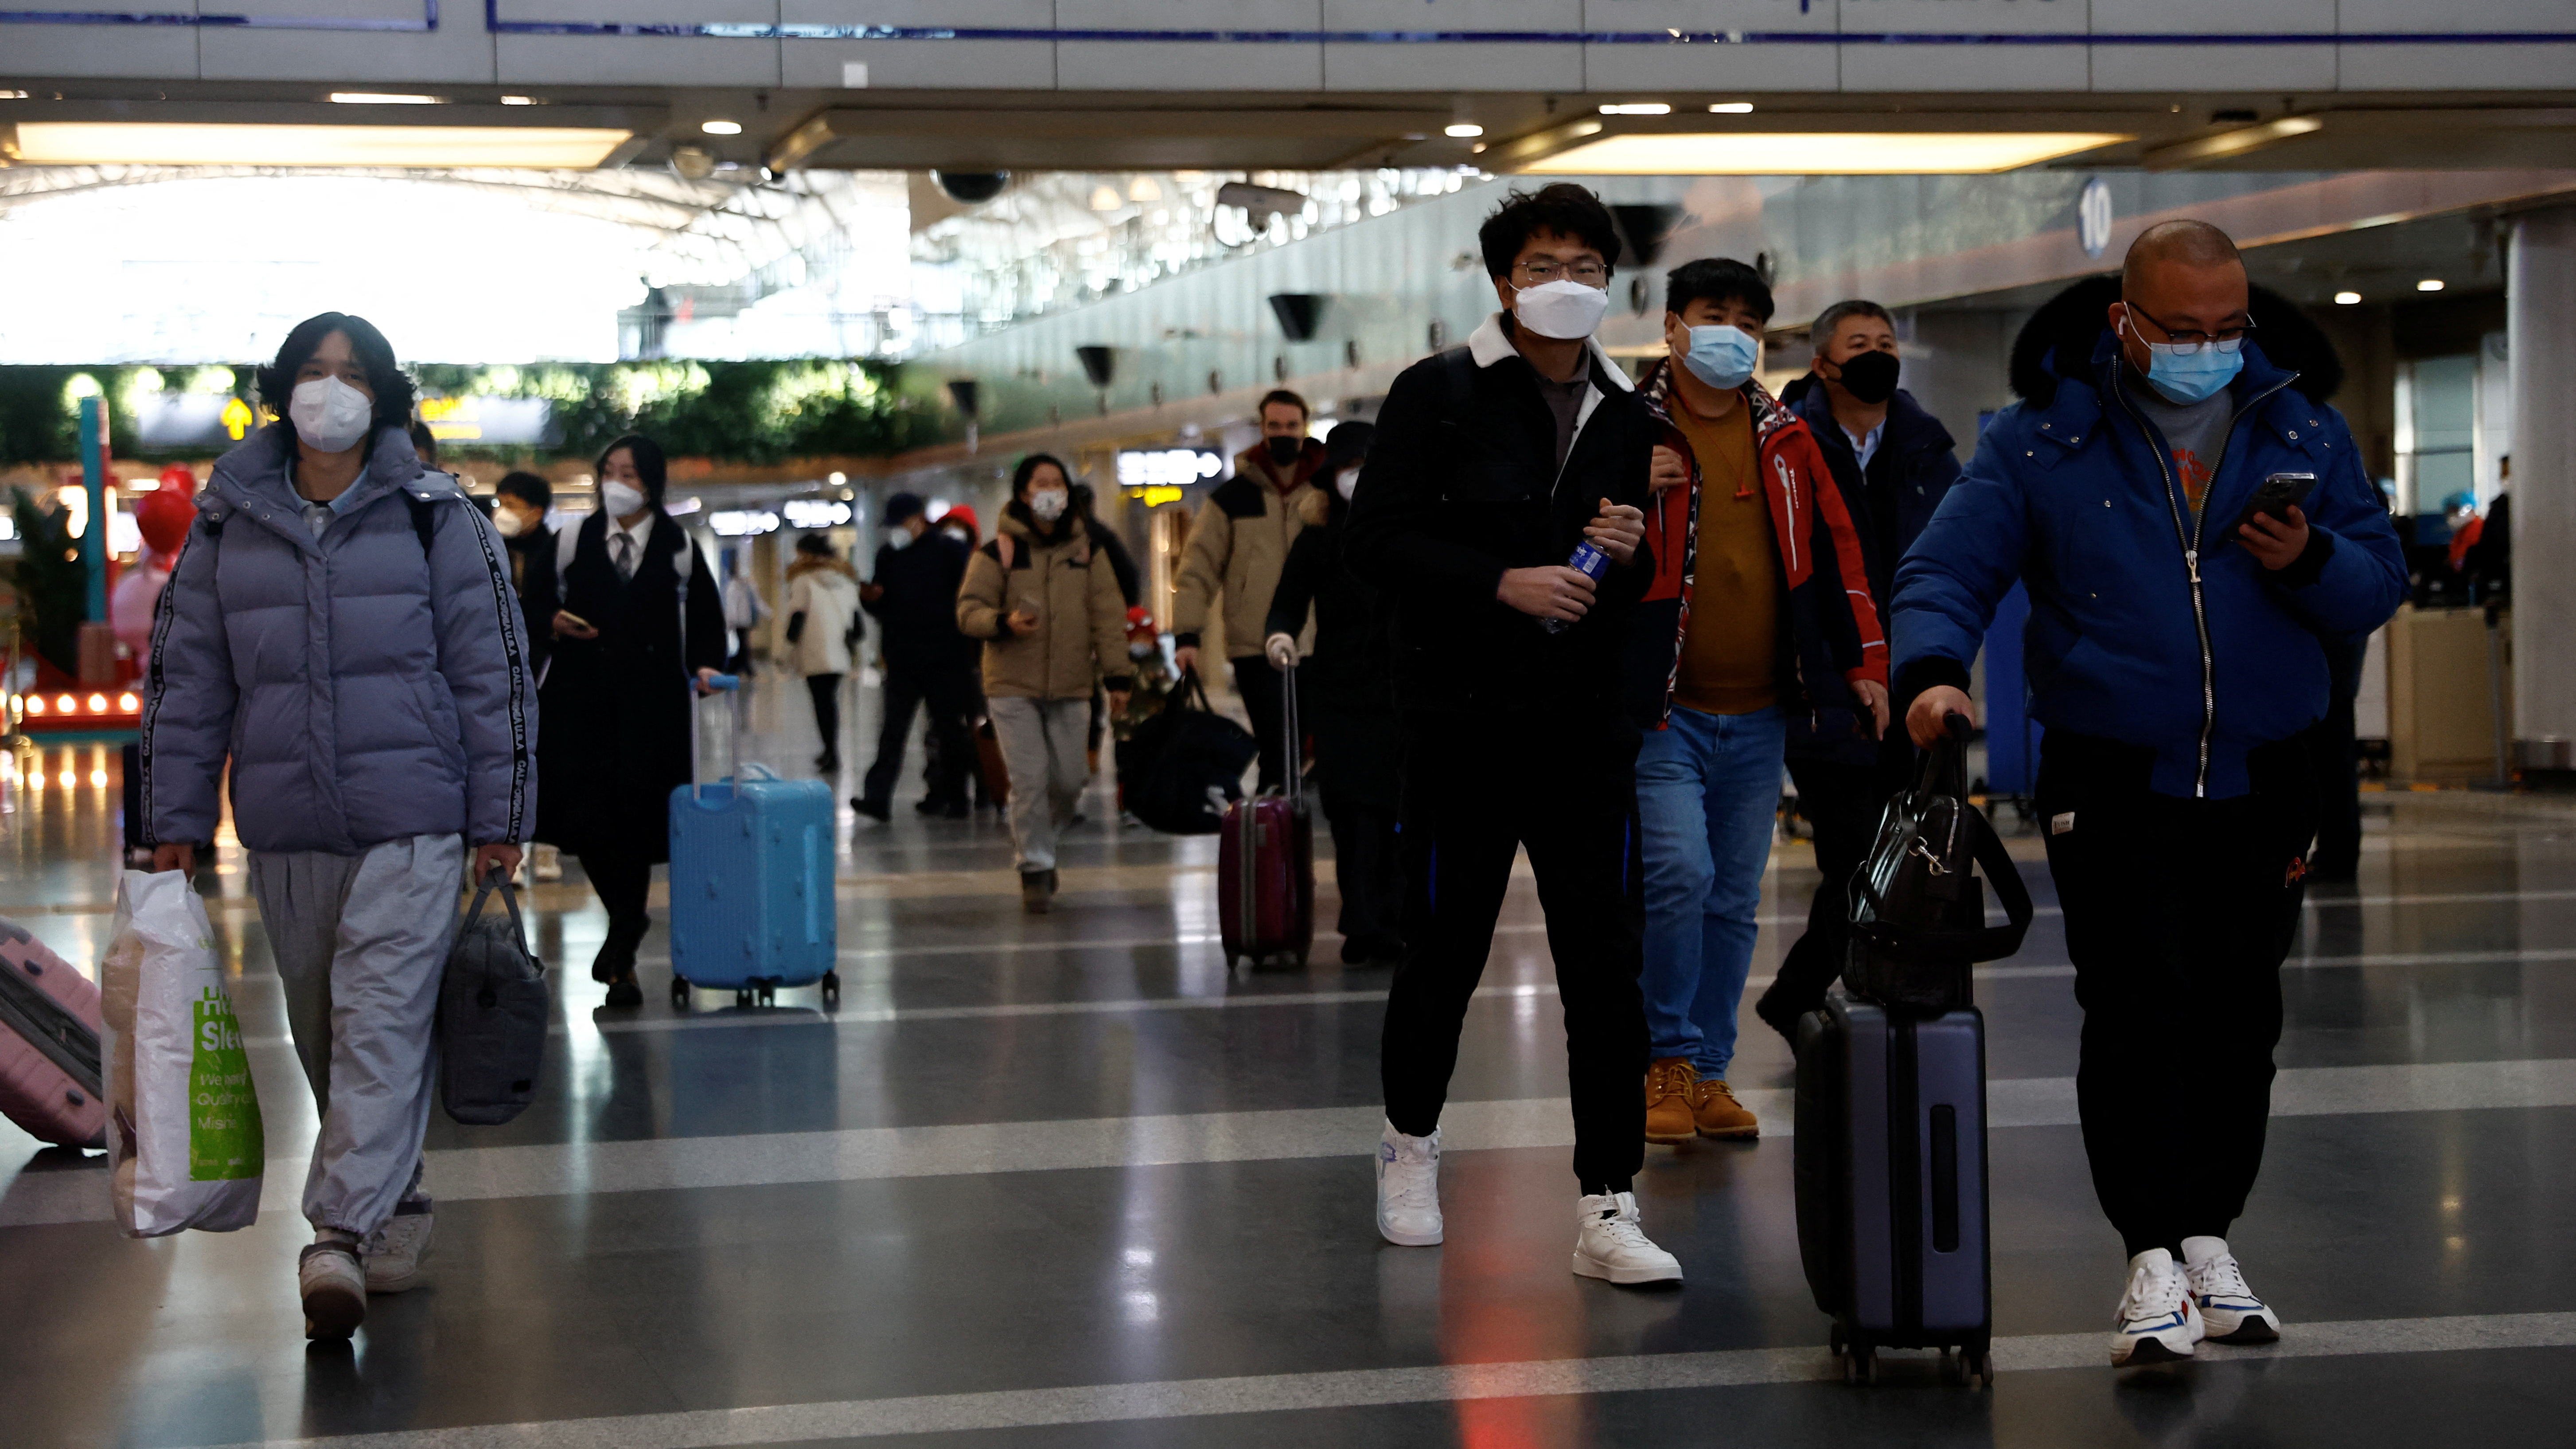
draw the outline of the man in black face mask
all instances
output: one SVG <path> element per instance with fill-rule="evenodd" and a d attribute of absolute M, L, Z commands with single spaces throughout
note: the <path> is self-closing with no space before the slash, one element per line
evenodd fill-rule
<path fill-rule="evenodd" d="M 1282 388 L 1266 394 L 1259 407 L 1262 440 L 1234 457 L 1234 477 L 1212 490 L 1198 512 L 1174 592 L 1175 659 L 1183 669 L 1196 669 L 1210 605 L 1221 599 L 1224 631 L 1221 643 L 1259 744 L 1259 789 L 1283 783 L 1295 744 L 1284 740 L 1283 676 L 1264 658 L 1265 622 L 1290 547 L 1308 522 L 1325 516 L 1317 479 L 1325 458 L 1324 444 L 1309 437 L 1310 409 L 1300 395 Z"/>
<path fill-rule="evenodd" d="M 1872 597 L 1883 608 L 1892 595 L 1894 570 L 1961 473 L 1950 433 L 1901 388 L 1898 343 L 1891 315 L 1875 302 L 1854 299 L 1827 307 L 1810 330 L 1815 352 L 1810 374 L 1783 388 L 1780 400 L 1807 421 L 1860 533 Z M 1915 752 L 1901 727 L 1874 741 L 1853 733 L 1826 739 L 1801 720 L 1790 721 L 1787 756 L 1803 815 L 1815 827 L 1815 857 L 1823 878 L 1812 903 L 1807 931 L 1786 956 L 1774 982 L 1754 1006 L 1759 1017 L 1793 1039 L 1796 1017 L 1818 1008 L 1843 963 L 1847 932 L 1846 888 L 1889 797 L 1910 783 Z M 1892 700 L 1892 717 L 1902 719 L 1911 698 Z"/>

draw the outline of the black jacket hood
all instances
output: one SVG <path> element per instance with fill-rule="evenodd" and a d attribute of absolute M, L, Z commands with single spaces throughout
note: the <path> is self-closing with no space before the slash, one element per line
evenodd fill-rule
<path fill-rule="evenodd" d="M 2121 296 L 2117 274 L 2079 279 L 2042 305 L 2023 326 L 2010 352 L 2009 381 L 2015 394 L 2043 408 L 2053 402 L 2059 378 L 2091 375 L 2094 347 L 2106 329 L 2105 310 Z M 2257 328 L 2253 334 L 2266 357 L 2276 365 L 2300 374 L 2293 388 L 2318 404 L 2328 402 L 2344 380 L 2344 368 L 2332 343 L 2299 305 L 2257 284 L 2250 288 L 2250 308 Z"/>

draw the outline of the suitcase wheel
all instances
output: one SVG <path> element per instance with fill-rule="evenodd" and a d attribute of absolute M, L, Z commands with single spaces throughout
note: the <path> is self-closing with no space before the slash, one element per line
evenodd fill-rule
<path fill-rule="evenodd" d="M 691 1004 L 691 986 L 685 977 L 675 974 L 671 982 L 670 991 L 671 1003 L 675 1009 L 686 1010 Z"/>
<path fill-rule="evenodd" d="M 1962 1381 L 1966 1386 L 1990 1389 L 1994 1386 L 1994 1371 L 1990 1353 L 1982 1348 L 1963 1352 L 1959 1357 L 1962 1368 Z"/>
<path fill-rule="evenodd" d="M 776 992 L 774 985 L 764 983 L 757 989 L 757 1003 L 763 1007 L 775 1006 Z"/>
<path fill-rule="evenodd" d="M 1877 1380 L 1877 1363 L 1875 1350 L 1864 1341 L 1853 1344 L 1844 1361 L 1845 1378 L 1847 1383 L 1859 1385 L 1873 1385 Z"/>
<path fill-rule="evenodd" d="M 840 999 L 841 983 L 836 971 L 827 971 L 821 979 L 821 993 L 823 1001 L 830 1005 L 837 1005 Z"/>
<path fill-rule="evenodd" d="M 1829 1351 L 1837 1359 L 1841 1358 L 1849 1351 L 1844 1326 L 1837 1320 L 1831 1325 L 1829 1333 Z"/>
<path fill-rule="evenodd" d="M 737 1008 L 750 1008 L 754 1002 L 754 995 L 751 989 L 747 987 L 737 989 L 735 1004 Z"/>

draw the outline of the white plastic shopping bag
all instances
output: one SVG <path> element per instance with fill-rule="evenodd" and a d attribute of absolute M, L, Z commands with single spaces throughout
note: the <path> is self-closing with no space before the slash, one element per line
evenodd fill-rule
<path fill-rule="evenodd" d="M 124 872 L 112 939 L 101 973 L 110 1062 L 112 1193 L 117 1222 L 129 1236 L 155 1237 L 190 1228 L 226 1232 L 251 1225 L 257 1217 L 264 1157 L 262 1120 L 238 1024 L 215 951 L 209 919 L 185 872 Z"/>

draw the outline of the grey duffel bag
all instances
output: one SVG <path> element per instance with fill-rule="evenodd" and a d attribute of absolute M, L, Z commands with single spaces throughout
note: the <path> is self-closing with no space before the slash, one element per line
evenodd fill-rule
<path fill-rule="evenodd" d="M 501 1125 L 524 1111 L 536 1092 L 548 1029 L 550 1002 L 542 964 L 528 948 L 514 890 L 498 871 L 479 887 L 446 964 L 438 1006 L 442 1105 L 452 1120 L 469 1125 Z M 507 909 L 508 921 L 482 916 L 484 904 L 497 885 Z"/>

